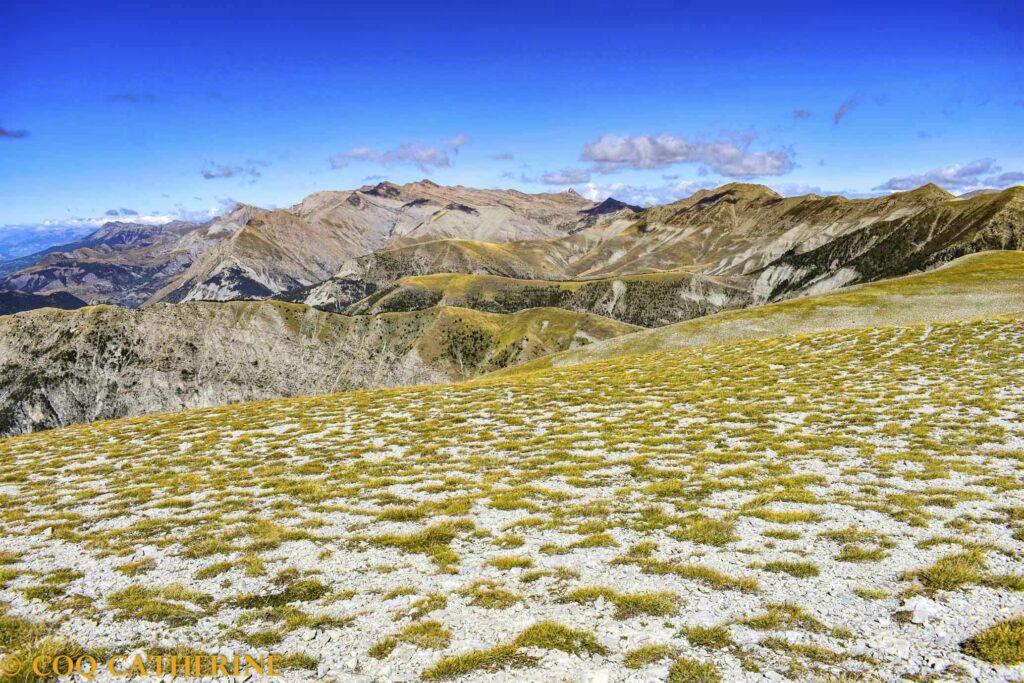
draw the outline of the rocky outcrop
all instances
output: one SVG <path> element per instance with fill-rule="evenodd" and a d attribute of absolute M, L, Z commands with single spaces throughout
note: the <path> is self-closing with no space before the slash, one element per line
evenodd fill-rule
<path fill-rule="evenodd" d="M 436 308 L 408 313 L 350 317 L 280 301 L 159 305 L 132 310 L 109 306 L 89 307 L 75 311 L 41 310 L 0 318 L 0 436 L 80 422 L 250 400 L 353 389 L 462 379 L 635 330 L 611 320 L 553 309 L 539 309 L 506 316 L 452 308 Z"/>

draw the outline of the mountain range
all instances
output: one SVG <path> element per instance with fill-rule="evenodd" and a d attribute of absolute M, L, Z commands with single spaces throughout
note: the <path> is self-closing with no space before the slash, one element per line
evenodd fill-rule
<path fill-rule="evenodd" d="M 614 200 L 590 201 L 571 191 L 539 194 L 440 186 L 426 180 L 402 185 L 384 182 L 350 191 L 315 193 L 291 208 L 269 210 L 243 204 L 206 223 L 173 222 L 158 226 L 113 221 L 77 241 L 19 258 L 0 283 L 3 312 L 29 311 L 0 320 L 0 433 L 13 433 L 102 418 L 244 400 L 354 388 L 458 380 L 532 361 L 556 352 L 586 353 L 582 346 L 616 337 L 616 348 L 645 343 L 637 328 L 663 328 L 731 311 L 748 310 L 930 270 L 973 252 L 1024 249 L 1024 186 L 958 198 L 933 185 L 871 199 L 810 195 L 785 198 L 765 186 L 737 183 L 700 191 L 681 201 L 645 209 Z"/>

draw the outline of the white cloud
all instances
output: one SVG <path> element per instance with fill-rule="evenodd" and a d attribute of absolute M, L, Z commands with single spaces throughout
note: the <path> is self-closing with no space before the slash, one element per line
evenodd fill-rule
<path fill-rule="evenodd" d="M 878 190 L 903 191 L 914 189 L 928 183 L 934 183 L 948 190 L 958 191 L 990 186 L 995 187 L 1006 187 L 1024 179 L 1024 174 L 1017 172 L 1007 172 L 1000 175 L 989 175 L 998 173 L 1002 170 L 992 158 L 984 158 L 965 163 L 958 163 L 948 166 L 929 170 L 922 173 L 900 177 L 894 177 L 873 189 Z"/>
<path fill-rule="evenodd" d="M 986 178 L 982 182 L 987 186 L 997 188 L 1003 188 L 1010 187 L 1014 185 L 1024 184 L 1024 172 L 1014 171 L 1016 172 L 1006 172 L 999 175 Z"/>
<path fill-rule="evenodd" d="M 386 167 L 397 165 L 414 165 L 426 174 L 438 168 L 452 166 L 451 155 L 457 155 L 461 147 L 470 140 L 466 134 L 460 134 L 454 138 L 447 140 L 440 146 L 426 145 L 419 142 L 403 142 L 393 149 L 377 150 L 366 147 L 354 148 L 348 152 L 335 154 L 328 159 L 332 169 L 345 168 L 351 161 L 374 162 Z"/>
<path fill-rule="evenodd" d="M 751 178 L 768 175 L 781 175 L 790 171 L 794 164 L 789 151 L 750 152 L 749 147 L 753 136 L 745 136 L 738 141 L 728 140 L 705 141 L 682 138 L 663 133 L 655 137 L 647 135 L 628 136 L 604 135 L 585 145 L 582 154 L 584 160 L 594 162 L 597 172 L 607 173 L 622 169 L 652 169 L 663 168 L 678 164 L 700 164 L 705 168 L 720 175 L 733 178 Z"/>
<path fill-rule="evenodd" d="M 547 173 L 541 176 L 541 182 L 550 185 L 570 185 L 582 183 L 589 181 L 591 177 L 590 173 L 583 169 L 565 169 L 560 171 Z"/>

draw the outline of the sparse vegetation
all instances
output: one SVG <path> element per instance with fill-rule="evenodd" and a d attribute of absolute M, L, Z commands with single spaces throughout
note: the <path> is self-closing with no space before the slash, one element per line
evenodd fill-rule
<path fill-rule="evenodd" d="M 526 680 L 537 678 L 538 649 L 571 653 L 595 668 L 669 668 L 675 681 L 719 680 L 739 667 L 800 680 L 833 677 L 891 678 L 903 672 L 889 659 L 853 655 L 853 634 L 895 631 L 914 639 L 918 625 L 875 621 L 903 608 L 906 597 L 976 588 L 972 609 L 1024 587 L 1020 548 L 1024 518 L 1014 479 L 1024 474 L 1015 427 L 1024 412 L 1024 389 L 1011 379 L 1023 364 L 1024 321 L 1008 320 L 840 331 L 614 358 L 593 365 L 452 385 L 350 393 L 208 409 L 46 432 L 0 441 L 0 593 L 8 618 L 34 599 L 33 609 L 99 621 L 108 613 L 130 632 L 159 628 L 169 641 L 199 647 L 192 634 L 206 628 L 230 646 L 294 652 L 309 634 L 377 625 L 358 655 L 361 672 L 441 680 L 514 669 Z M 1011 660 L 1018 624 L 1010 620 L 1001 630 L 961 635 L 964 654 L 997 663 Z M 78 557 L 56 564 L 40 547 L 75 547 Z M 817 597 L 827 593 L 836 603 L 856 606 L 840 621 Z M 56 639 L 68 626 L 56 619 L 34 627 Z M 414 671 L 405 655 L 415 647 L 433 663 Z M 98 572 L 118 583 L 95 598 Z M 651 641 L 606 636 L 649 629 Z M 10 626 L 14 638 L 38 642 L 21 626 Z M 316 659 L 295 657 L 295 667 L 316 667 Z M 961 607 L 934 594 L 948 611 Z"/>

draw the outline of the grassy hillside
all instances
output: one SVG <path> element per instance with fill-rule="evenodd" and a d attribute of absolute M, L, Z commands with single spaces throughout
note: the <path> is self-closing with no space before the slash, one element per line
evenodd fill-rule
<path fill-rule="evenodd" d="M 1024 311 L 1024 251 L 997 251 L 963 257 L 941 268 L 925 273 L 842 289 L 829 294 L 805 297 L 763 306 L 727 312 L 635 334 L 582 349 L 565 352 L 524 365 L 514 372 L 527 372 L 543 368 L 577 364 L 618 355 L 775 336 L 782 334 L 859 327 L 908 324 L 921 322 L 962 320 Z"/>
<path fill-rule="evenodd" d="M 893 680 L 941 671 L 949 680 L 1006 680 L 1022 649 L 1016 625 L 988 629 L 1024 609 L 1024 505 L 1021 427 L 1024 410 L 1024 320 L 1003 319 L 821 332 L 617 357 L 584 366 L 467 384 L 370 391 L 239 405 L 94 424 L 0 440 L 0 597 L 6 650 L 29 655 L 64 637 L 88 651 L 208 649 L 287 654 L 287 680 L 575 680 L 598 673 L 670 681 Z"/>
<path fill-rule="evenodd" d="M 436 305 L 465 307 L 497 313 L 510 313 L 534 307 L 553 307 L 604 316 L 634 325 L 653 327 L 708 315 L 724 308 L 738 307 L 749 304 L 750 298 L 742 286 L 732 283 L 726 278 L 715 278 L 677 271 L 584 281 L 556 281 L 519 279 L 492 275 L 438 274 L 402 278 L 392 287 L 374 294 L 352 306 L 348 312 L 358 314 L 417 310 Z"/>

